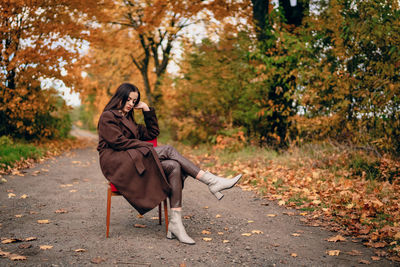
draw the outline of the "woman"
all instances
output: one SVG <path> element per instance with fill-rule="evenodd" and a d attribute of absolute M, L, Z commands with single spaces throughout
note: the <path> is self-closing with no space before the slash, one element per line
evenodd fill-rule
<path fill-rule="evenodd" d="M 241 177 L 241 174 L 232 179 L 225 179 L 202 170 L 193 163 L 178 153 L 173 147 L 168 145 L 155 147 L 147 141 L 156 138 L 159 133 L 158 123 L 154 108 L 150 107 L 140 99 L 140 93 L 137 87 L 128 83 L 124 83 L 118 87 L 116 92 L 104 109 L 100 117 L 98 126 L 99 140 L 98 148 L 102 172 L 105 176 L 141 215 L 157 206 L 166 197 L 170 198 L 171 217 L 168 229 L 167 238 L 177 237 L 179 241 L 188 244 L 195 244 L 194 240 L 187 235 L 181 219 L 183 182 L 186 176 L 190 176 L 208 185 L 210 191 L 219 201 L 223 196 L 220 191 L 233 187 Z M 145 125 L 138 124 L 134 121 L 133 109 L 143 110 Z"/>

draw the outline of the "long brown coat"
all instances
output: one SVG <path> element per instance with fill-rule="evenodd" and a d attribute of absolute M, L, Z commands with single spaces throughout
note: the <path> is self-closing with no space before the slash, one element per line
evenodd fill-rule
<path fill-rule="evenodd" d="M 144 214 L 155 207 L 170 194 L 171 190 L 170 186 L 164 173 L 160 162 L 152 144 L 144 141 L 154 139 L 159 133 L 157 118 L 154 110 L 152 107 L 149 111 L 143 111 L 144 118 L 146 126 L 136 123 L 132 118 L 128 118 L 124 116 L 116 110 L 107 111 L 103 112 L 99 120 L 98 130 L 99 136 L 99 144 L 97 149 L 99 152 L 101 169 L 104 175 L 119 191 L 127 200 L 140 214 Z"/>

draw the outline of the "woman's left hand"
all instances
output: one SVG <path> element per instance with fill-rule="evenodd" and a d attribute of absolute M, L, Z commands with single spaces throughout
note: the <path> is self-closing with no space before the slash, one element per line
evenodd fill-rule
<path fill-rule="evenodd" d="M 142 109 L 144 111 L 150 111 L 149 106 L 144 102 L 140 101 L 136 106 L 133 107 L 136 109 Z"/>

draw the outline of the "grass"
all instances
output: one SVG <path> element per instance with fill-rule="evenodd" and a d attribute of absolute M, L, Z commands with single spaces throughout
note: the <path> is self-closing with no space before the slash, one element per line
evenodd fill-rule
<path fill-rule="evenodd" d="M 0 169 L 6 169 L 9 167 L 13 167 L 16 162 L 27 159 L 31 158 L 36 159 L 40 158 L 44 153 L 43 149 L 38 148 L 33 145 L 29 144 L 19 143 L 14 144 L 2 144 L 0 147 Z"/>

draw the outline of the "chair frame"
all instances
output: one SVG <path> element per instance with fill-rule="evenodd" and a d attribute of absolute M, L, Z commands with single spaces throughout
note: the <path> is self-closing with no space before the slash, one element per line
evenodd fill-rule
<path fill-rule="evenodd" d="M 106 225 L 107 229 L 106 230 L 106 238 L 110 237 L 109 236 L 110 223 L 111 207 L 111 198 L 114 196 L 123 196 L 117 191 L 112 191 L 110 182 L 109 184 L 108 182 L 107 197 L 107 208 Z M 169 223 L 168 218 L 168 214 L 167 199 L 163 200 L 163 201 L 165 220 L 165 224 L 166 232 L 168 232 L 168 225 Z M 159 221 L 159 225 L 163 224 L 162 223 L 162 213 L 161 202 L 158 207 Z"/>

